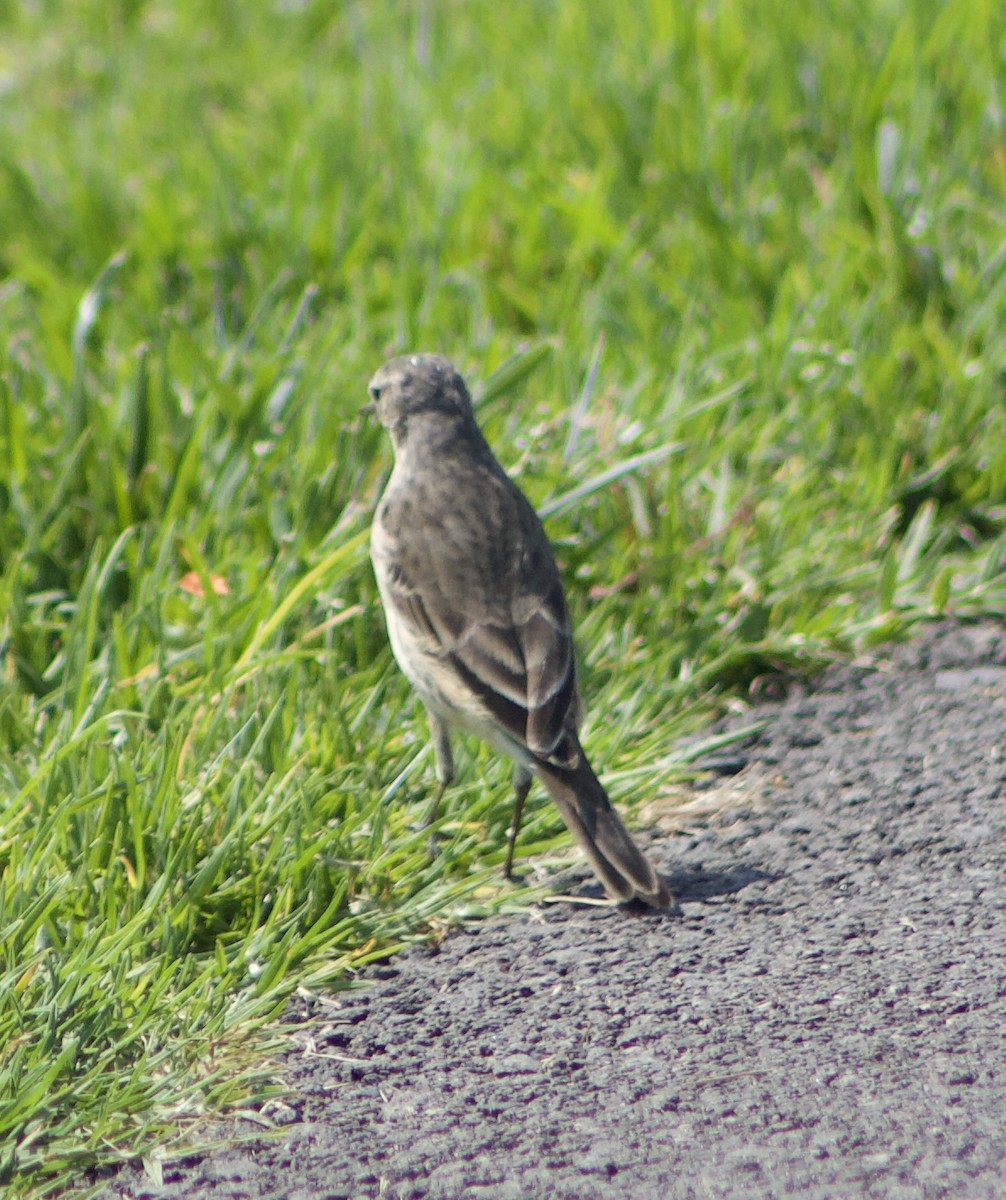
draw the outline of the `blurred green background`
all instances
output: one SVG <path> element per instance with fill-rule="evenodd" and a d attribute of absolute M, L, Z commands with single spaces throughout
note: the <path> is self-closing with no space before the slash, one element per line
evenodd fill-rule
<path fill-rule="evenodd" d="M 589 704 L 605 717 L 585 729 L 590 754 L 618 802 L 660 801 L 689 770 L 678 740 L 726 704 L 742 709 L 760 678 L 877 647 L 934 615 L 1003 613 L 1006 510 L 1006 196 L 1006 18 L 991 0 L 840 0 L 798 7 L 780 0 L 658 1 L 596 6 L 541 1 L 233 4 L 40 0 L 0 5 L 0 1180 L 16 1197 L 62 1188 L 88 1167 L 188 1135 L 190 1117 L 267 1094 L 269 1022 L 293 987 L 344 984 L 358 965 L 453 917 L 527 902 L 497 879 L 510 809 L 506 765 L 471 745 L 440 824 L 444 850 L 430 863 L 417 822 L 433 775 L 421 712 L 392 664 L 365 550 L 369 518 L 391 450 L 359 414 L 369 375 L 389 353 L 432 349 L 452 356 L 473 385 L 490 442 L 547 518 L 571 595 Z M 538 802 L 521 840 L 529 877 L 569 849 L 557 816 Z"/>

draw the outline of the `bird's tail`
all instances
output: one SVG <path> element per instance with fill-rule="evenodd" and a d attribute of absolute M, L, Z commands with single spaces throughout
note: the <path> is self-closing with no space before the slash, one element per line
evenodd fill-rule
<path fill-rule="evenodd" d="M 671 905 L 672 897 L 666 885 L 637 846 L 614 808 L 581 749 L 577 766 L 571 769 L 559 767 L 542 760 L 535 761 L 535 769 L 568 827 L 580 843 L 593 869 L 611 896 L 621 902 L 639 899 L 655 907 L 663 908 Z"/>

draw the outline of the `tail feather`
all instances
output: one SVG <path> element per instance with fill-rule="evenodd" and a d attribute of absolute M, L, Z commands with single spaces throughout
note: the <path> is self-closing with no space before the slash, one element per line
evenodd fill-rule
<path fill-rule="evenodd" d="M 655 907 L 663 908 L 671 905 L 672 897 L 666 885 L 633 840 L 581 750 L 578 765 L 569 770 L 538 760 L 535 769 L 568 827 L 580 843 L 593 869 L 611 896 L 621 902 L 639 899 Z"/>

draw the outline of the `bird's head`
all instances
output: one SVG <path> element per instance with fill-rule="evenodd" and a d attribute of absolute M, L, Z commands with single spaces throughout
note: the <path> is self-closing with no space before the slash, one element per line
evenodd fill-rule
<path fill-rule="evenodd" d="M 471 400 L 463 379 L 448 359 L 435 354 L 416 354 L 396 357 L 383 364 L 374 375 L 369 384 L 371 402 L 365 410 L 374 413 L 391 435 L 396 448 L 404 443 L 411 427 L 421 423 L 428 427 L 454 427 L 475 425 Z"/>

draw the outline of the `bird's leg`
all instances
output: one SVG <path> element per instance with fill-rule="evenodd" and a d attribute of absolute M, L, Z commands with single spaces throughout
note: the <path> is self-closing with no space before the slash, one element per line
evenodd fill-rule
<path fill-rule="evenodd" d="M 434 747 L 438 786 L 433 799 L 427 810 L 423 820 L 423 828 L 427 828 L 435 822 L 440 802 L 446 790 L 455 779 L 455 767 L 451 748 L 448 728 L 438 716 L 428 710 L 429 725 Z M 428 844 L 430 856 L 434 857 L 437 853 L 435 837 L 431 834 Z"/>
<path fill-rule="evenodd" d="M 515 766 L 513 779 L 515 796 L 515 802 L 513 819 L 504 866 L 504 877 L 508 879 L 512 878 L 512 865 L 516 840 L 518 835 L 523 808 L 532 782 L 531 772 L 524 766 L 519 764 Z"/>

